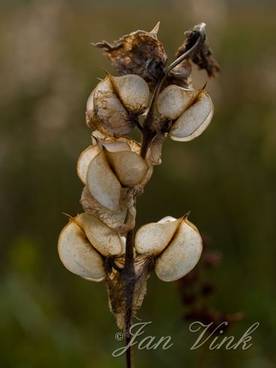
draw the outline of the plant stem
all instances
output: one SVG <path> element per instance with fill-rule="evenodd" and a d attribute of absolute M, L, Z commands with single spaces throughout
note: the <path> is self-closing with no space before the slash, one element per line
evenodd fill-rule
<path fill-rule="evenodd" d="M 126 346 L 129 346 L 126 351 L 126 368 L 132 368 L 134 367 L 132 359 L 132 349 L 129 345 L 131 338 L 130 334 L 130 330 L 132 322 L 133 313 L 132 308 L 133 310 L 133 298 L 136 278 L 134 266 L 134 243 L 133 245 L 134 230 L 127 232 L 126 242 L 125 265 L 121 275 L 124 286 L 125 306 L 125 342 Z"/>

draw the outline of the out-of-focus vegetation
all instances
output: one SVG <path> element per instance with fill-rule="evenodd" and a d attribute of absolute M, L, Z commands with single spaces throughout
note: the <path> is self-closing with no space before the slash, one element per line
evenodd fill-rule
<path fill-rule="evenodd" d="M 191 143 L 166 142 L 162 165 L 156 169 L 154 177 L 138 205 L 139 223 L 154 221 L 166 215 L 179 216 L 191 209 L 192 220 L 208 238 L 210 245 L 224 253 L 223 265 L 213 275 L 218 289 L 212 303 L 227 312 L 243 311 L 247 317 L 228 331 L 238 337 L 255 321 L 260 321 L 260 327 L 254 334 L 253 347 L 247 350 L 208 352 L 202 358 L 202 352 L 188 350 L 195 339 L 188 331 L 188 325 L 182 321 L 182 309 L 176 285 L 163 283 L 152 277 L 149 283 L 149 290 L 140 318 L 154 323 L 147 332 L 158 336 L 172 335 L 175 346 L 167 351 L 137 352 L 138 367 L 200 367 L 202 359 L 205 367 L 271 368 L 275 365 L 276 315 L 275 283 L 276 279 L 275 221 L 276 193 L 276 89 L 275 6 L 274 2 L 208 0 L 192 1 L 173 0 L 169 1 L 8 1 L 2 0 L 0 10 L 0 117 L 1 121 L 0 148 L 1 265 L 0 304 L 0 366 L 4 368 L 95 367 L 122 367 L 122 359 L 112 359 L 111 352 L 120 344 L 113 338 L 117 328 L 108 310 L 104 285 L 91 283 L 74 276 L 63 268 L 57 256 L 56 245 L 58 233 L 67 220 L 61 212 L 74 214 L 80 211 L 79 200 L 81 185 L 76 175 L 75 166 L 79 152 L 89 144 L 88 132 L 83 118 L 87 96 L 97 81 L 110 67 L 98 50 L 90 46 L 90 41 L 111 40 L 138 28 L 149 29 L 161 19 L 160 37 L 171 56 L 183 39 L 183 31 L 202 21 L 206 21 L 210 42 L 223 69 L 218 79 L 210 81 L 207 87 L 215 102 L 215 118 L 207 132 Z M 197 84 L 202 85 L 206 78 L 203 73 L 197 73 Z"/>

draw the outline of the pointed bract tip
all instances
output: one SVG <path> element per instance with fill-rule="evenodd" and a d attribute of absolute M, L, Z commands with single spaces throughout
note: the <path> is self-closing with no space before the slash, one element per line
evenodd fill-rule
<path fill-rule="evenodd" d="M 160 25 L 160 21 L 158 21 L 154 27 L 150 32 L 151 33 L 156 36 L 157 36 L 157 35 L 159 31 Z"/>
<path fill-rule="evenodd" d="M 184 219 L 188 219 L 191 213 L 191 210 L 189 210 L 189 211 L 185 213 L 183 217 Z"/>
<path fill-rule="evenodd" d="M 73 216 L 65 212 L 62 212 L 62 216 L 63 215 L 67 217 L 71 220 L 73 219 Z"/>

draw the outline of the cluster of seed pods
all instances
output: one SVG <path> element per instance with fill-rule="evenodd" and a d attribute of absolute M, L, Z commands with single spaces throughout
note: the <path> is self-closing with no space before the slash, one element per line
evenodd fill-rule
<path fill-rule="evenodd" d="M 127 138 L 120 138 L 130 133 L 133 126 L 131 116 L 142 114 L 147 108 L 150 98 L 149 88 L 144 80 L 136 74 L 116 77 L 108 76 L 102 81 L 98 85 L 90 95 L 87 104 L 87 124 L 97 131 L 93 133 L 93 144 L 81 153 L 77 166 L 78 175 L 87 188 L 90 195 L 101 206 L 112 214 L 122 212 L 122 224 L 124 220 L 124 199 L 127 195 L 127 191 L 143 183 L 149 171 L 151 172 L 151 164 L 140 156 L 140 144 Z M 90 214 L 84 213 L 71 219 L 62 232 L 59 239 L 59 254 L 62 261 L 69 270 L 85 278 L 97 281 L 103 280 L 105 275 L 103 257 L 115 256 L 119 257 L 123 255 L 125 239 L 114 228 L 110 222 Z M 175 219 L 171 217 L 166 217 L 158 222 L 146 225 L 137 231 L 135 242 L 135 249 L 138 254 L 156 257 L 155 271 L 158 277 L 165 281 L 171 281 L 182 277 L 193 268 L 199 259 L 201 251 L 201 240 L 198 230 L 185 218 Z M 207 127 L 212 117 L 213 106 L 209 95 L 203 91 L 190 90 L 174 85 L 169 85 L 161 92 L 157 101 L 157 109 L 162 119 L 168 119 L 174 121 L 169 134 L 173 140 L 187 141 L 196 137 Z"/>
<path fill-rule="evenodd" d="M 86 112 L 86 123 L 92 130 L 92 143 L 80 155 L 77 165 L 77 173 L 84 186 L 81 201 L 84 212 L 75 217 L 71 217 L 59 236 L 58 245 L 59 257 L 66 268 L 73 273 L 88 280 L 100 282 L 110 277 L 110 270 L 107 265 L 111 259 L 113 265 L 117 265 L 115 272 L 124 267 L 126 247 L 126 234 L 135 227 L 135 198 L 142 191 L 151 177 L 156 160 L 152 160 L 152 155 L 141 155 L 141 144 L 128 137 L 138 123 L 142 127 L 152 100 L 152 89 L 142 77 L 136 74 L 127 74 L 116 76 L 108 75 L 100 81 L 88 98 Z M 136 232 L 133 244 L 134 266 L 144 264 L 150 260 L 157 277 L 163 281 L 174 281 L 182 277 L 192 270 L 199 260 L 202 249 L 202 240 L 198 230 L 185 216 L 177 219 L 169 216 L 158 221 L 144 225 Z M 185 88 L 175 84 L 170 84 L 161 89 L 153 108 L 154 118 L 161 126 L 163 122 L 169 122 L 170 129 L 163 133 L 164 138 L 168 136 L 174 141 L 189 141 L 200 135 L 210 123 L 213 113 L 213 104 L 205 90 L 196 90 L 191 87 Z M 149 146 L 149 151 L 154 148 Z"/>

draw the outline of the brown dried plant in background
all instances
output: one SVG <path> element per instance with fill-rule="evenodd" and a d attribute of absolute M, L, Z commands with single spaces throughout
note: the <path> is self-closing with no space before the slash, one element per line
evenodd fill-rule
<path fill-rule="evenodd" d="M 105 281 L 107 286 L 111 311 L 115 315 L 118 327 L 124 330 L 127 345 L 130 338 L 129 332 L 133 318 L 141 306 L 146 292 L 147 280 L 153 270 L 162 281 L 175 281 L 189 273 L 199 261 L 202 249 L 202 240 L 199 232 L 186 216 L 182 216 L 178 219 L 168 216 L 155 223 L 146 224 L 135 232 L 136 204 L 137 197 L 142 194 L 153 173 L 154 166 L 161 164 L 162 147 L 167 136 L 173 140 L 187 142 L 197 137 L 208 127 L 213 115 L 213 105 L 210 97 L 204 88 L 197 90 L 192 86 L 191 73 L 193 64 L 206 71 L 209 77 L 215 75 L 219 68 L 206 42 L 205 24 L 199 24 L 186 33 L 186 40 L 178 50 L 174 61 L 167 66 L 167 57 L 164 47 L 157 37 L 159 26 L 159 22 L 151 32 L 139 30 L 124 36 L 112 43 L 103 41 L 96 44 L 108 58 L 116 71 L 116 76 L 108 74 L 98 84 L 87 100 L 86 119 L 87 126 L 92 129 L 91 145 L 81 153 L 77 166 L 77 172 L 84 185 L 81 200 L 84 213 L 71 218 L 60 234 L 58 245 L 59 255 L 65 267 L 75 274 L 92 281 Z M 130 136 L 135 128 L 141 132 L 141 142 L 134 141 Z M 131 349 L 127 349 L 127 368 L 132 366 Z"/>
<path fill-rule="evenodd" d="M 241 321 L 244 317 L 244 313 L 240 312 L 229 313 L 214 307 L 211 298 L 218 292 L 216 283 L 211 278 L 212 273 L 220 266 L 223 259 L 222 253 L 209 248 L 208 240 L 203 237 L 203 249 L 200 261 L 196 268 L 182 278 L 177 281 L 179 293 L 183 307 L 183 319 L 189 322 L 198 321 L 205 325 L 210 325 L 210 333 L 215 330 L 220 326 L 224 331 L 232 326 L 236 322 Z"/>

